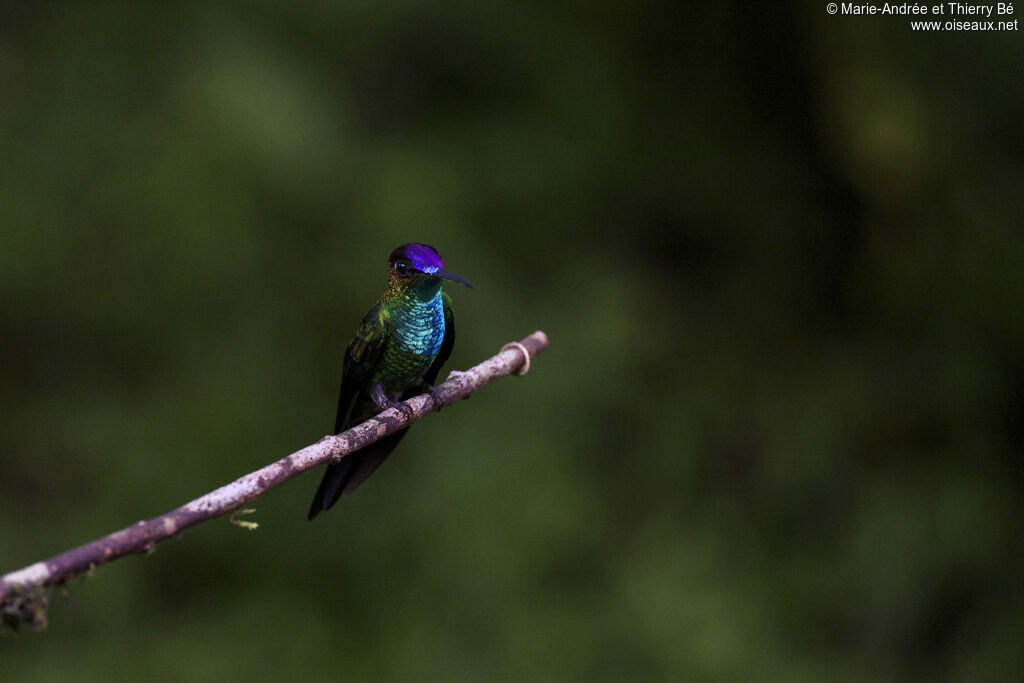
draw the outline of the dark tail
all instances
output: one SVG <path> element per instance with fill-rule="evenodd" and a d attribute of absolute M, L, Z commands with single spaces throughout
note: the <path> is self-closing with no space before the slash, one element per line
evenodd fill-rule
<path fill-rule="evenodd" d="M 308 513 L 307 519 L 312 520 L 321 512 L 325 511 L 334 505 L 341 496 L 352 493 L 363 481 L 370 476 L 395 448 L 408 430 L 404 429 L 367 446 L 360 450 L 345 457 L 338 463 L 329 465 L 315 495 Z"/>

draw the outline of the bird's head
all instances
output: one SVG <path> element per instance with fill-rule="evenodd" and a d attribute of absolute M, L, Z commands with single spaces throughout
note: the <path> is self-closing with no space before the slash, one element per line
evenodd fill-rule
<path fill-rule="evenodd" d="M 474 286 L 466 280 L 444 269 L 441 258 L 436 249 L 428 245 L 413 243 L 409 243 L 396 248 L 389 257 L 389 290 L 405 292 L 415 292 L 425 298 L 434 296 L 444 280 L 456 283 L 470 288 Z"/>

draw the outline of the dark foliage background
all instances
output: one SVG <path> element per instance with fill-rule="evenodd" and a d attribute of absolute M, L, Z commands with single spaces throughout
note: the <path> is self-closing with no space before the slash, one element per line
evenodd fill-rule
<path fill-rule="evenodd" d="M 0 11 L 0 570 L 9 571 L 174 506 L 318 438 L 331 426 L 343 345 L 383 285 L 386 254 L 403 241 L 431 242 L 477 289 L 454 291 L 460 334 L 451 367 L 465 367 L 539 327 L 553 342 L 527 378 L 505 380 L 415 429 L 392 460 L 354 496 L 311 525 L 303 518 L 320 473 L 304 477 L 258 501 L 255 534 L 217 520 L 160 547 L 152 557 L 116 562 L 54 600 L 49 631 L 0 639 L 0 680 L 435 680 L 1012 681 L 1022 675 L 1024 427 L 1024 165 L 1024 56 L 1019 33 L 913 33 L 901 17 L 829 17 L 821 3 L 546 2 L 542 3 L 314 2 L 7 2 Z"/>

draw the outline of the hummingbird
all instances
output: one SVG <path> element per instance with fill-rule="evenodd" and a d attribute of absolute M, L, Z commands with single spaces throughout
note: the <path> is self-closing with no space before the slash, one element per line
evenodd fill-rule
<path fill-rule="evenodd" d="M 432 395 L 440 406 L 433 384 L 454 347 L 455 329 L 451 299 L 442 289 L 443 280 L 473 288 L 468 281 L 444 269 L 439 252 L 427 244 L 409 243 L 394 249 L 389 256 L 388 283 L 385 292 L 363 318 L 345 353 L 334 433 L 339 433 L 390 407 L 396 407 L 408 414 L 410 410 L 400 402 L 424 391 Z M 331 507 L 341 495 L 350 494 L 386 459 L 407 432 L 407 428 L 387 436 L 328 466 L 308 512 L 309 521 Z"/>

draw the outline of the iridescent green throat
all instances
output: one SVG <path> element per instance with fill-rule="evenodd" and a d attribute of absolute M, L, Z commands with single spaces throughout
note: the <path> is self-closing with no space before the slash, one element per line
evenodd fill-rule
<path fill-rule="evenodd" d="M 382 381 L 389 390 L 399 391 L 410 382 L 422 376 L 433 362 L 443 341 L 445 333 L 444 300 L 439 281 L 428 281 L 416 283 L 421 286 L 389 287 L 381 302 L 390 332 L 386 340 L 381 361 L 375 374 L 375 381 Z"/>

